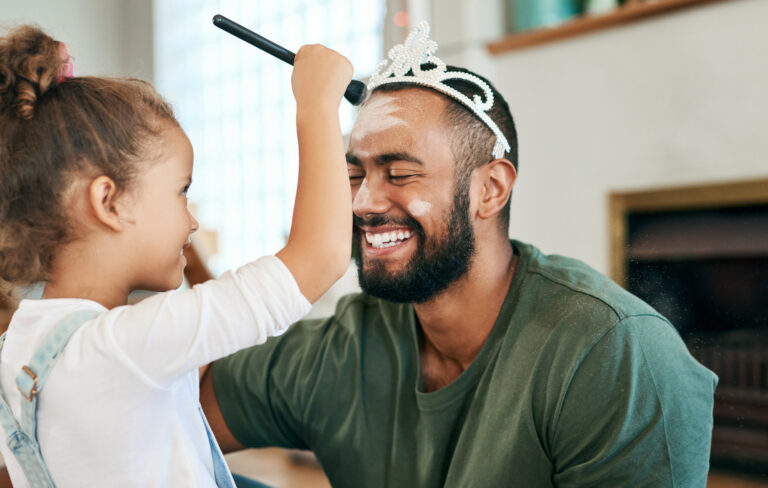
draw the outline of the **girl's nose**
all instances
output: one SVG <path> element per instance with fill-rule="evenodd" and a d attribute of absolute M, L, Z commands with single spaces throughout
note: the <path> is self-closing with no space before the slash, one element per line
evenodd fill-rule
<path fill-rule="evenodd" d="M 196 232 L 199 228 L 199 223 L 195 217 L 190 213 L 189 215 L 190 217 L 191 228 L 190 229 L 190 233 L 192 233 Z"/>

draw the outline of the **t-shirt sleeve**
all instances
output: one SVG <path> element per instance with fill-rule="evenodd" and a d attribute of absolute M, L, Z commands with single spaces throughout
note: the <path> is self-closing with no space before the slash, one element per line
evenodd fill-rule
<path fill-rule="evenodd" d="M 700 487 L 706 486 L 713 419 L 713 396 L 717 377 L 694 359 L 673 327 L 659 317 L 648 315 L 627 318 L 605 334 L 586 354 L 574 372 L 555 423 L 552 445 L 552 454 L 555 470 L 553 481 L 557 487 L 607 486 L 618 487 Z"/>
<path fill-rule="evenodd" d="M 89 330 L 97 345 L 116 355 L 139 374 L 159 386 L 167 385 L 182 375 L 210 362 L 249 346 L 265 342 L 268 337 L 280 334 L 290 325 L 308 312 L 312 306 L 301 293 L 297 283 L 286 266 L 276 256 L 266 256 L 191 289 L 157 294 L 134 305 L 118 307 L 98 317 Z"/>
<path fill-rule="evenodd" d="M 265 344 L 244 350 L 217 361 L 212 366 L 214 391 L 224 420 L 233 436 L 243 445 L 249 447 L 264 447 L 271 446 L 301 449 L 308 449 L 308 436 L 303 427 L 309 397 L 321 381 L 325 336 L 332 323 L 332 319 L 300 321 L 280 337 L 271 339 Z"/>

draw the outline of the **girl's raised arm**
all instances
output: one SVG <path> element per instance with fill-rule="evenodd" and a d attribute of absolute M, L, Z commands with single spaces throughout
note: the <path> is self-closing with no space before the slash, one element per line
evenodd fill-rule
<path fill-rule="evenodd" d="M 343 275 L 349 264 L 352 234 L 352 214 L 350 189 L 338 112 L 341 100 L 353 74 L 352 66 L 345 57 L 320 45 L 309 45 L 301 48 L 295 58 L 292 85 L 297 104 L 296 118 L 299 149 L 299 172 L 296 198 L 291 229 L 287 244 L 277 255 L 292 273 L 305 297 L 311 302 L 315 301 L 337 280 Z"/>

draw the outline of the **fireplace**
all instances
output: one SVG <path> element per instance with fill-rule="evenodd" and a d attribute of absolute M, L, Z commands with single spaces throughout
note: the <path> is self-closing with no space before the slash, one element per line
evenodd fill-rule
<path fill-rule="evenodd" d="M 610 194 L 609 198 L 611 271 L 614 280 L 649 303 L 670 319 L 677 328 L 692 354 L 720 377 L 715 396 L 712 465 L 735 466 L 763 473 L 768 472 L 768 179 L 748 182 L 696 186 Z"/>

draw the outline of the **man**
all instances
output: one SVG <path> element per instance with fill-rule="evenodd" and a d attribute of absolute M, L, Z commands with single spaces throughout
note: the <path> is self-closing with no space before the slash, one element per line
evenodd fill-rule
<path fill-rule="evenodd" d="M 353 194 L 356 257 L 363 294 L 343 298 L 331 319 L 297 323 L 283 336 L 215 363 L 204 379 L 201 394 L 206 412 L 224 450 L 272 445 L 314 450 L 334 487 L 390 487 L 705 486 L 708 464 L 715 376 L 692 359 L 674 328 L 657 312 L 581 262 L 558 256 L 545 256 L 529 244 L 508 240 L 509 201 L 517 172 L 516 133 L 505 101 L 487 83 L 464 70 L 443 66 L 423 25 L 394 51 L 391 68 L 372 77 L 373 90 L 352 131 L 347 158 Z"/>

